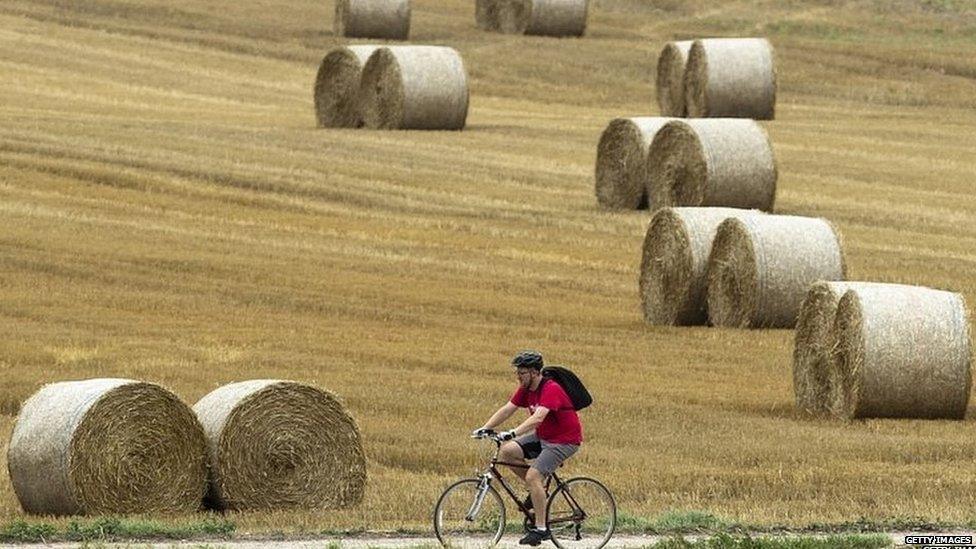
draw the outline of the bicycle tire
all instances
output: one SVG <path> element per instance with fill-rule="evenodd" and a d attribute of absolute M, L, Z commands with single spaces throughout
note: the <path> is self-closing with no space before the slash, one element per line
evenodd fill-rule
<path fill-rule="evenodd" d="M 616 501 L 609 489 L 599 481 L 588 477 L 574 477 L 562 483 L 549 498 L 547 504 L 547 524 L 554 544 L 560 549 L 601 549 L 609 542 L 616 528 Z M 574 508 L 580 507 L 586 516 L 581 516 Z"/>
<path fill-rule="evenodd" d="M 506 523 L 505 506 L 501 496 L 494 487 L 489 484 L 488 489 L 479 512 L 484 514 L 486 505 L 491 505 L 487 515 L 483 515 L 487 523 L 469 525 L 464 515 L 470 508 L 481 481 L 476 478 L 458 480 L 443 491 L 434 508 L 433 520 L 435 535 L 443 547 L 479 548 L 492 547 L 499 542 L 504 533 Z M 460 494 L 455 498 L 451 498 L 451 494 Z"/>

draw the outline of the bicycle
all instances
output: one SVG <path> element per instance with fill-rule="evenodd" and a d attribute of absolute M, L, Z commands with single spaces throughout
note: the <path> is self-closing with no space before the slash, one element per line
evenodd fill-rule
<path fill-rule="evenodd" d="M 473 478 L 463 479 L 449 486 L 438 499 L 434 511 L 434 528 L 437 538 L 444 547 L 457 548 L 483 548 L 495 546 L 505 533 L 506 511 L 503 499 L 491 482 L 497 481 L 524 517 L 523 527 L 530 528 L 535 524 L 531 506 L 525 506 L 497 469 L 498 464 L 527 469 L 529 465 L 498 461 L 502 441 L 494 431 L 490 431 L 481 439 L 489 439 L 495 442 L 495 451 L 485 469 Z M 560 549 L 600 549 L 608 543 L 616 528 L 616 503 L 610 491 L 599 481 L 586 477 L 575 477 L 564 481 L 554 473 L 546 479 L 547 505 L 547 523 L 553 543 Z"/>

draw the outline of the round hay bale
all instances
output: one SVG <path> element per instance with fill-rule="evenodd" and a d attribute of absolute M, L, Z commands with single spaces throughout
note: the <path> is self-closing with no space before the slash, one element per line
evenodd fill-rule
<path fill-rule="evenodd" d="M 648 206 L 646 190 L 647 186 L 644 181 L 646 157 L 651 143 L 658 130 L 671 119 L 655 117 L 637 117 L 633 118 L 619 118 L 611 121 L 601 136 L 598 146 L 595 173 L 595 190 L 598 202 L 602 206 L 614 209 L 642 209 Z"/>
<path fill-rule="evenodd" d="M 762 214 L 755 210 L 745 210 L 726 208 L 661 208 L 655 213 L 651 220 L 644 240 L 639 282 L 639 288 L 645 320 L 653 324 L 664 325 L 703 325 L 707 319 L 705 290 L 706 286 L 707 263 L 718 226 L 729 217 L 739 218 Z"/>
<path fill-rule="evenodd" d="M 499 22 L 499 30 L 506 33 L 548 36 L 582 36 L 585 32 L 587 22 L 588 0 L 499 0 L 498 12 Z"/>
<path fill-rule="evenodd" d="M 468 109 L 469 95 L 466 72 L 462 59 L 456 50 L 447 47 L 429 46 L 403 46 L 377 49 L 370 57 L 363 71 L 360 94 L 363 102 L 363 116 L 366 127 L 380 129 L 460 130 L 464 128 Z"/>
<path fill-rule="evenodd" d="M 964 299 L 960 294 L 920 287 L 889 285 L 850 288 L 839 301 L 833 329 L 835 345 L 829 370 L 831 383 L 835 392 L 832 409 L 835 414 L 846 419 L 885 417 L 891 418 L 964 419 L 969 399 L 971 383 L 971 358 L 969 325 Z"/>
<path fill-rule="evenodd" d="M 739 119 L 698 119 L 694 120 L 673 120 L 659 130 L 652 143 L 647 156 L 645 180 L 648 186 L 648 195 L 652 208 L 678 206 L 712 206 L 771 211 L 774 204 L 778 173 L 775 159 L 768 135 L 756 121 Z"/>
<path fill-rule="evenodd" d="M 495 7 L 495 26 L 494 30 L 506 34 L 524 34 L 528 23 L 529 12 L 531 12 L 532 0 L 496 0 Z"/>
<path fill-rule="evenodd" d="M 206 440 L 201 426 L 189 408 L 172 393 L 155 384 L 123 379 L 92 379 L 49 384 L 43 387 L 25 402 L 16 421 L 8 450 L 8 469 L 14 490 L 25 512 L 40 514 L 115 514 L 192 512 L 199 509 L 206 489 Z"/>
<path fill-rule="evenodd" d="M 406 40 L 409 36 L 411 12 L 411 5 L 410 0 L 335 0 L 334 33 L 338 37 L 387 39 L 394 40 Z"/>
<path fill-rule="evenodd" d="M 744 328 L 751 327 L 791 328 L 795 325 L 799 308 L 809 286 L 814 282 L 844 280 L 846 271 L 841 242 L 833 226 L 824 219 L 793 216 L 765 215 L 726 220 L 719 226 L 708 263 L 708 279 L 707 300 L 709 320 L 713 325 Z"/>
<path fill-rule="evenodd" d="M 369 57 L 379 46 L 363 45 L 336 48 L 328 53 L 323 59 L 317 74 L 314 90 L 314 100 L 317 120 L 320 127 L 341 128 L 357 128 L 363 125 L 359 99 L 359 93 L 362 70 Z"/>
<path fill-rule="evenodd" d="M 838 304 L 847 289 L 881 285 L 885 284 L 870 282 L 819 281 L 810 286 L 800 307 L 796 325 L 793 360 L 793 377 L 795 398 L 798 409 L 813 415 L 824 415 L 830 412 L 831 389 L 828 372 L 833 343 L 832 338 L 832 329 Z"/>
<path fill-rule="evenodd" d="M 353 419 L 333 394 L 308 385 L 278 380 L 252 380 L 223 386 L 203 397 L 193 408 L 204 427 L 208 440 L 210 463 L 210 487 L 206 503 L 216 509 L 244 510 L 309 509 L 336 509 L 358 504 L 362 500 L 366 479 L 366 462 L 358 428 Z"/>
<path fill-rule="evenodd" d="M 722 38 L 716 39 L 695 40 L 690 49 L 684 76 L 685 103 L 688 117 L 724 117 L 772 120 L 775 114 L 777 79 L 772 45 L 765 39 L 755 38 Z"/>
<path fill-rule="evenodd" d="M 657 99 L 661 116 L 672 117 L 685 117 L 687 113 L 684 96 L 684 73 L 691 46 L 693 41 L 669 41 L 660 53 L 657 64 L 656 87 Z"/>
<path fill-rule="evenodd" d="M 490 31 L 498 29 L 498 20 L 497 9 L 498 0 L 476 0 L 475 5 L 475 16 L 477 28 Z"/>

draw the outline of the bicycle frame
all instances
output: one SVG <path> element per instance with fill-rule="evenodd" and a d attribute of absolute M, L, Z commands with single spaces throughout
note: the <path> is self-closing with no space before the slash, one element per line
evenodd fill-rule
<path fill-rule="evenodd" d="M 478 513 L 492 479 L 496 479 L 501 486 L 528 522 L 534 519 L 531 513 L 534 509 L 525 506 L 505 479 L 497 467 L 499 465 L 522 469 L 527 469 L 532 466 L 522 463 L 512 463 L 500 461 L 498 457 L 502 443 L 496 439 L 492 438 L 496 445 L 496 449 L 484 472 L 479 476 L 481 481 L 478 494 L 467 515 L 470 521 Z M 570 522 L 575 523 L 578 531 L 580 521 L 585 519 L 587 515 L 572 495 L 568 490 L 560 490 L 560 494 L 564 496 L 573 511 L 572 516 L 554 519 L 549 516 L 549 524 L 555 524 Z M 546 494 L 550 493 L 550 488 L 554 482 L 556 491 L 565 485 L 555 472 L 546 479 L 545 486 Z"/>

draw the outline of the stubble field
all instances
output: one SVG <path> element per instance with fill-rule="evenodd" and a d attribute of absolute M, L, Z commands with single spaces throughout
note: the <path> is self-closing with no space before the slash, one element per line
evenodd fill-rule
<path fill-rule="evenodd" d="M 6 445 L 20 403 L 45 382 L 116 375 L 160 382 L 191 403 L 223 383 L 250 378 L 284 378 L 314 383 L 339 393 L 361 426 L 369 461 L 370 484 L 362 507 L 334 513 L 252 513 L 232 517 L 247 531 L 425 527 L 435 498 L 449 481 L 472 472 L 487 450 L 466 436 L 508 397 L 515 384 L 507 361 L 518 348 L 533 348 L 581 373 L 597 400 L 582 416 L 587 443 L 568 470 L 604 479 L 628 515 L 651 518 L 671 510 L 699 510 L 751 524 L 806 524 L 896 517 L 966 523 L 976 507 L 976 420 L 839 422 L 804 418 L 793 407 L 791 360 L 793 332 L 648 327 L 639 313 L 637 270 L 648 212 L 604 212 L 595 205 L 592 175 L 598 135 L 613 117 L 656 114 L 652 70 L 665 40 L 709 36 L 767 36 L 776 47 L 780 85 L 776 121 L 767 124 L 779 163 L 778 212 L 829 217 L 843 233 L 850 278 L 914 283 L 959 291 L 976 304 L 976 168 L 976 10 L 963 1 L 592 0 L 587 37 L 567 40 L 489 34 L 476 30 L 470 1 L 414 0 L 411 42 L 454 46 L 463 54 L 470 77 L 471 109 L 464 132 L 384 132 L 315 129 L 311 92 L 318 61 L 333 46 L 331 2 L 196 0 L 3 1 L 0 5 L 0 342 L 0 437 Z M 7 477 L 0 478 L 0 522 L 21 516 Z"/>

